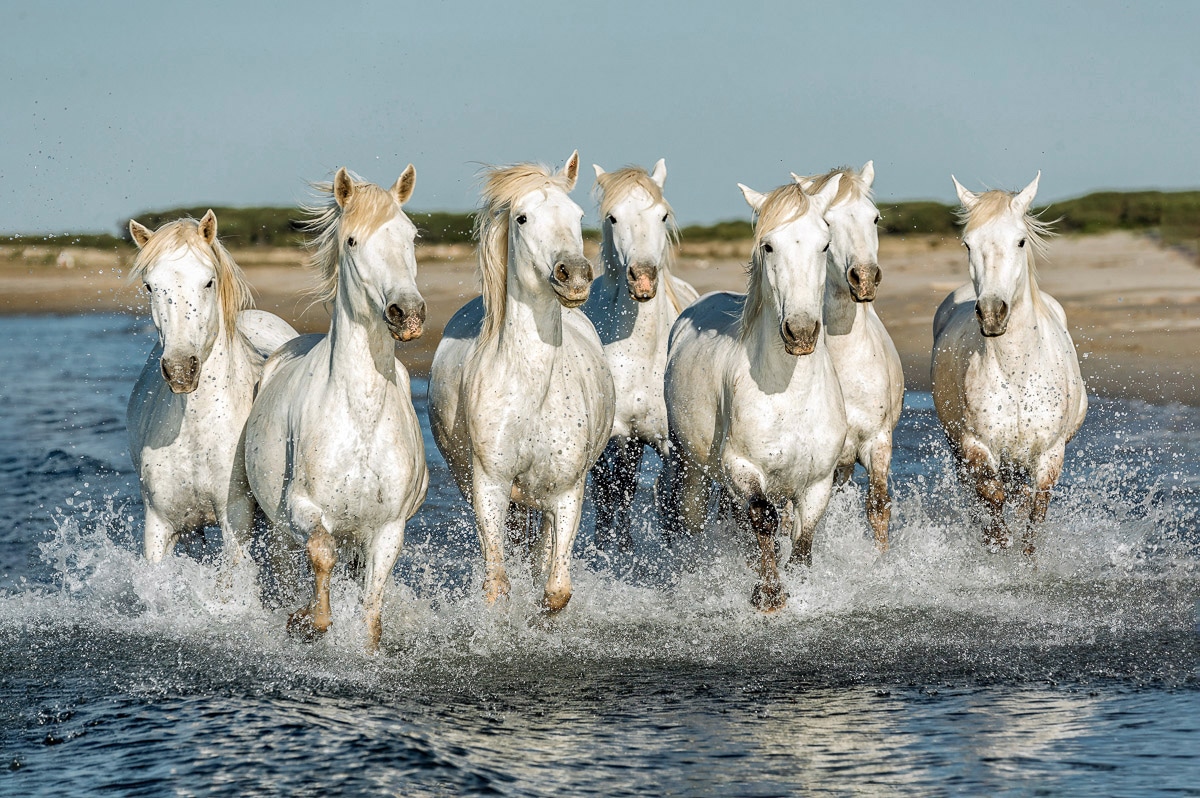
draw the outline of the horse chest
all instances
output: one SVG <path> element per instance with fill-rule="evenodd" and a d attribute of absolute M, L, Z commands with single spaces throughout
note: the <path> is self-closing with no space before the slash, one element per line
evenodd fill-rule
<path fill-rule="evenodd" d="M 898 418 L 903 395 L 903 378 L 898 356 L 882 328 L 875 330 L 865 323 L 857 326 L 850 334 L 842 336 L 827 336 L 826 341 L 837 373 L 846 411 L 848 427 L 847 440 L 854 439 L 856 443 L 873 437 L 882 431 L 894 427 Z"/>
<path fill-rule="evenodd" d="M 1063 364 L 1031 355 L 1002 359 L 982 355 L 973 357 L 967 369 L 964 381 L 968 429 L 1000 454 L 1008 458 L 1025 459 L 1019 455 L 1026 451 L 1032 458 L 1054 445 L 1067 433 L 1069 379 Z"/>

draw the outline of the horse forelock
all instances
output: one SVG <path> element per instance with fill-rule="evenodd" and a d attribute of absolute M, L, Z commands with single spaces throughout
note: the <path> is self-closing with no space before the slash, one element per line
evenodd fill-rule
<path fill-rule="evenodd" d="M 965 234 L 995 220 L 1012 213 L 1012 200 L 1020 193 L 999 189 L 992 189 L 978 195 L 977 200 L 971 208 L 961 207 L 956 214 Z M 1046 240 L 1055 234 L 1051 227 L 1055 221 L 1047 221 L 1032 213 L 1026 212 L 1021 219 L 1030 246 L 1027 258 L 1031 293 L 1034 303 L 1040 308 L 1043 304 L 1038 283 L 1037 259 L 1046 257 L 1048 245 Z"/>
<path fill-rule="evenodd" d="M 308 216 L 304 229 L 312 235 L 308 244 L 311 254 L 310 263 L 319 275 L 319 284 L 312 290 L 317 302 L 332 301 L 337 293 L 341 247 L 346 238 L 353 235 L 364 238 L 403 211 L 390 192 L 351 173 L 354 190 L 345 207 L 339 206 L 334 197 L 334 187 L 332 182 L 327 181 L 310 184 L 319 203 L 303 208 Z"/>
<path fill-rule="evenodd" d="M 237 318 L 239 313 L 254 306 L 249 284 L 239 266 L 218 238 L 210 244 L 201 235 L 199 221 L 189 217 L 179 219 L 165 224 L 151 234 L 150 239 L 137 253 L 130 274 L 133 279 L 143 279 L 153 265 L 168 253 L 185 247 L 209 262 L 215 272 L 223 328 L 227 336 L 232 338 L 237 328 Z"/>
<path fill-rule="evenodd" d="M 813 183 L 807 190 L 810 195 L 818 193 L 836 176 L 842 176 L 836 193 L 830 205 L 831 207 L 849 201 L 856 201 L 863 198 L 873 202 L 874 198 L 872 188 L 863 181 L 860 172 L 855 168 L 848 166 L 840 166 L 824 174 L 804 177 L 802 179 Z"/>
<path fill-rule="evenodd" d="M 537 190 L 557 189 L 568 195 L 571 186 L 567 177 L 539 164 L 525 163 L 502 167 L 486 167 L 483 173 L 482 201 L 474 221 L 474 232 L 477 242 L 478 264 L 484 313 L 480 340 L 490 340 L 495 338 L 504 322 L 507 295 L 508 251 L 508 235 L 513 204 L 523 197 Z"/>
<path fill-rule="evenodd" d="M 762 250 L 760 244 L 765 236 L 807 214 L 811 204 L 808 196 L 798 183 L 793 182 L 779 187 L 768 193 L 755 215 L 754 247 L 748 269 L 749 277 L 740 330 L 742 338 L 749 335 L 762 312 L 765 303 L 768 299 L 766 283 L 762 268 Z"/>

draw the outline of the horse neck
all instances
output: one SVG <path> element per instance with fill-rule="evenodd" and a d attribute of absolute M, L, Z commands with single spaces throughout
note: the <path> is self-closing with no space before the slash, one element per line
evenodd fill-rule
<path fill-rule="evenodd" d="M 530 289 L 523 286 L 511 267 L 514 256 L 510 250 L 509 258 L 510 268 L 506 277 L 505 318 L 498 335 L 497 346 L 501 353 L 513 355 L 523 362 L 531 363 L 552 361 L 560 351 L 563 339 L 563 309 L 552 290 L 545 288 Z"/>
<path fill-rule="evenodd" d="M 381 315 L 372 311 L 363 287 L 343 267 L 337 290 L 328 337 L 330 342 L 330 372 L 350 378 L 363 374 L 375 373 L 395 382 L 395 348 Z M 363 382 L 364 388 L 371 383 Z"/>
<path fill-rule="evenodd" d="M 824 333 L 818 336 L 814 351 L 808 355 L 796 356 L 787 353 L 780 336 L 781 319 L 773 302 L 764 301 L 762 309 L 745 341 L 746 348 L 753 377 L 768 392 L 779 392 L 794 382 L 796 376 L 809 375 L 827 354 Z"/>
<path fill-rule="evenodd" d="M 827 334 L 838 336 L 847 335 L 862 327 L 865 323 L 870 309 L 870 303 L 855 302 L 848 287 L 827 278 L 824 293 L 822 319 Z"/>

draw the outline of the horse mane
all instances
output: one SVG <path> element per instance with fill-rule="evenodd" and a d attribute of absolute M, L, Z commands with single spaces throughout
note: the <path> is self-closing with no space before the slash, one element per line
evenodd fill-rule
<path fill-rule="evenodd" d="M 352 233 L 364 238 L 394 216 L 398 208 L 395 198 L 390 192 L 350 172 L 355 188 L 345 207 L 340 207 L 334 198 L 334 185 L 329 181 L 312 183 L 311 188 L 318 202 L 304 207 L 307 218 L 303 228 L 312 236 L 307 244 L 311 254 L 309 262 L 319 275 L 319 283 L 312 291 L 314 302 L 329 302 L 335 298 L 338 286 L 340 257 L 343 244 Z"/>
<path fill-rule="evenodd" d="M 650 196 L 652 205 L 662 203 L 668 215 L 667 226 L 669 244 L 662 268 L 664 275 L 660 279 L 669 300 L 677 312 L 681 312 L 683 307 L 675 291 L 671 275 L 674 263 L 674 249 L 679 245 L 679 233 L 673 209 L 663 194 L 661 188 L 642 166 L 630 165 L 614 171 L 601 174 L 596 179 L 596 188 L 599 195 L 599 211 L 602 220 L 606 218 L 615 206 L 637 189 L 642 189 Z"/>
<path fill-rule="evenodd" d="M 552 172 L 550 168 L 538 164 L 525 163 L 501 167 L 486 167 L 483 173 L 482 201 L 474 221 L 474 232 L 477 242 L 477 251 L 484 315 L 479 341 L 489 341 L 496 337 L 504 323 L 507 294 L 508 254 L 508 236 L 512 206 L 519 199 L 535 190 L 555 187 L 568 194 L 571 186 L 566 176 Z"/>
<path fill-rule="evenodd" d="M 215 239 L 210 246 L 201 235 L 199 221 L 188 216 L 165 224 L 151 234 L 150 240 L 137 252 L 130 275 L 133 279 L 143 279 L 152 265 L 169 252 L 185 246 L 208 260 L 214 269 L 222 317 L 222 325 L 228 339 L 236 334 L 238 313 L 254 306 L 249 284 L 240 268 L 219 239 Z"/>
<path fill-rule="evenodd" d="M 830 208 L 845 201 L 856 201 L 864 197 L 868 200 L 873 202 L 874 198 L 872 188 L 863 181 L 860 172 L 851 166 L 839 166 L 822 175 L 805 176 L 800 179 L 807 181 L 812 181 L 812 185 L 808 187 L 807 192 L 811 194 L 819 193 L 835 176 L 842 175 L 837 192 L 830 204 Z"/>
<path fill-rule="evenodd" d="M 763 309 L 768 293 L 762 268 L 761 241 L 766 235 L 806 214 L 810 207 L 809 197 L 800 185 L 794 182 L 776 188 L 767 195 L 755 215 L 754 232 L 754 247 L 748 269 L 749 279 L 741 320 L 740 335 L 743 339 L 749 336 Z"/>
<path fill-rule="evenodd" d="M 964 234 L 1004 215 L 1010 212 L 1012 200 L 1019 193 L 1000 189 L 992 189 L 978 195 L 976 203 L 970 208 L 962 207 L 956 212 L 959 223 L 963 225 Z M 1026 237 L 1030 245 L 1029 253 L 1027 257 L 1031 295 L 1035 306 L 1040 309 L 1044 307 L 1038 283 L 1037 259 L 1047 257 L 1047 239 L 1055 234 L 1051 227 L 1054 222 L 1042 220 L 1038 215 L 1026 212 L 1022 220 L 1026 229 Z"/>

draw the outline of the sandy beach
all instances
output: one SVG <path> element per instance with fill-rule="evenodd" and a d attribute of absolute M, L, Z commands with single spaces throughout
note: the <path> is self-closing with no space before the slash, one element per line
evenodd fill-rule
<path fill-rule="evenodd" d="M 1090 394 L 1191 403 L 1197 402 L 1200 343 L 1200 266 L 1184 254 L 1161 246 L 1146 236 L 1116 233 L 1051 239 L 1048 259 L 1039 265 L 1040 284 L 1064 305 Z M 0 248 L 0 314 L 122 312 L 145 315 L 147 310 L 139 291 L 126 277 L 131 252 L 8 246 Z M 901 354 L 909 390 L 927 390 L 932 316 L 942 297 L 966 280 L 966 257 L 957 240 L 925 237 L 881 239 L 880 262 L 884 275 L 876 305 Z M 419 340 L 398 347 L 398 354 L 414 374 L 425 374 L 448 316 L 477 292 L 473 253 L 469 247 L 440 245 L 419 248 L 419 284 L 430 308 L 426 332 Z M 301 249 L 233 249 L 254 288 L 257 306 L 277 313 L 304 331 L 325 331 L 329 318 L 325 307 L 314 305 L 306 292 L 314 283 Z M 676 272 L 701 290 L 743 290 L 749 242 L 685 244 L 677 260 Z M 596 262 L 594 245 L 587 254 Z"/>

